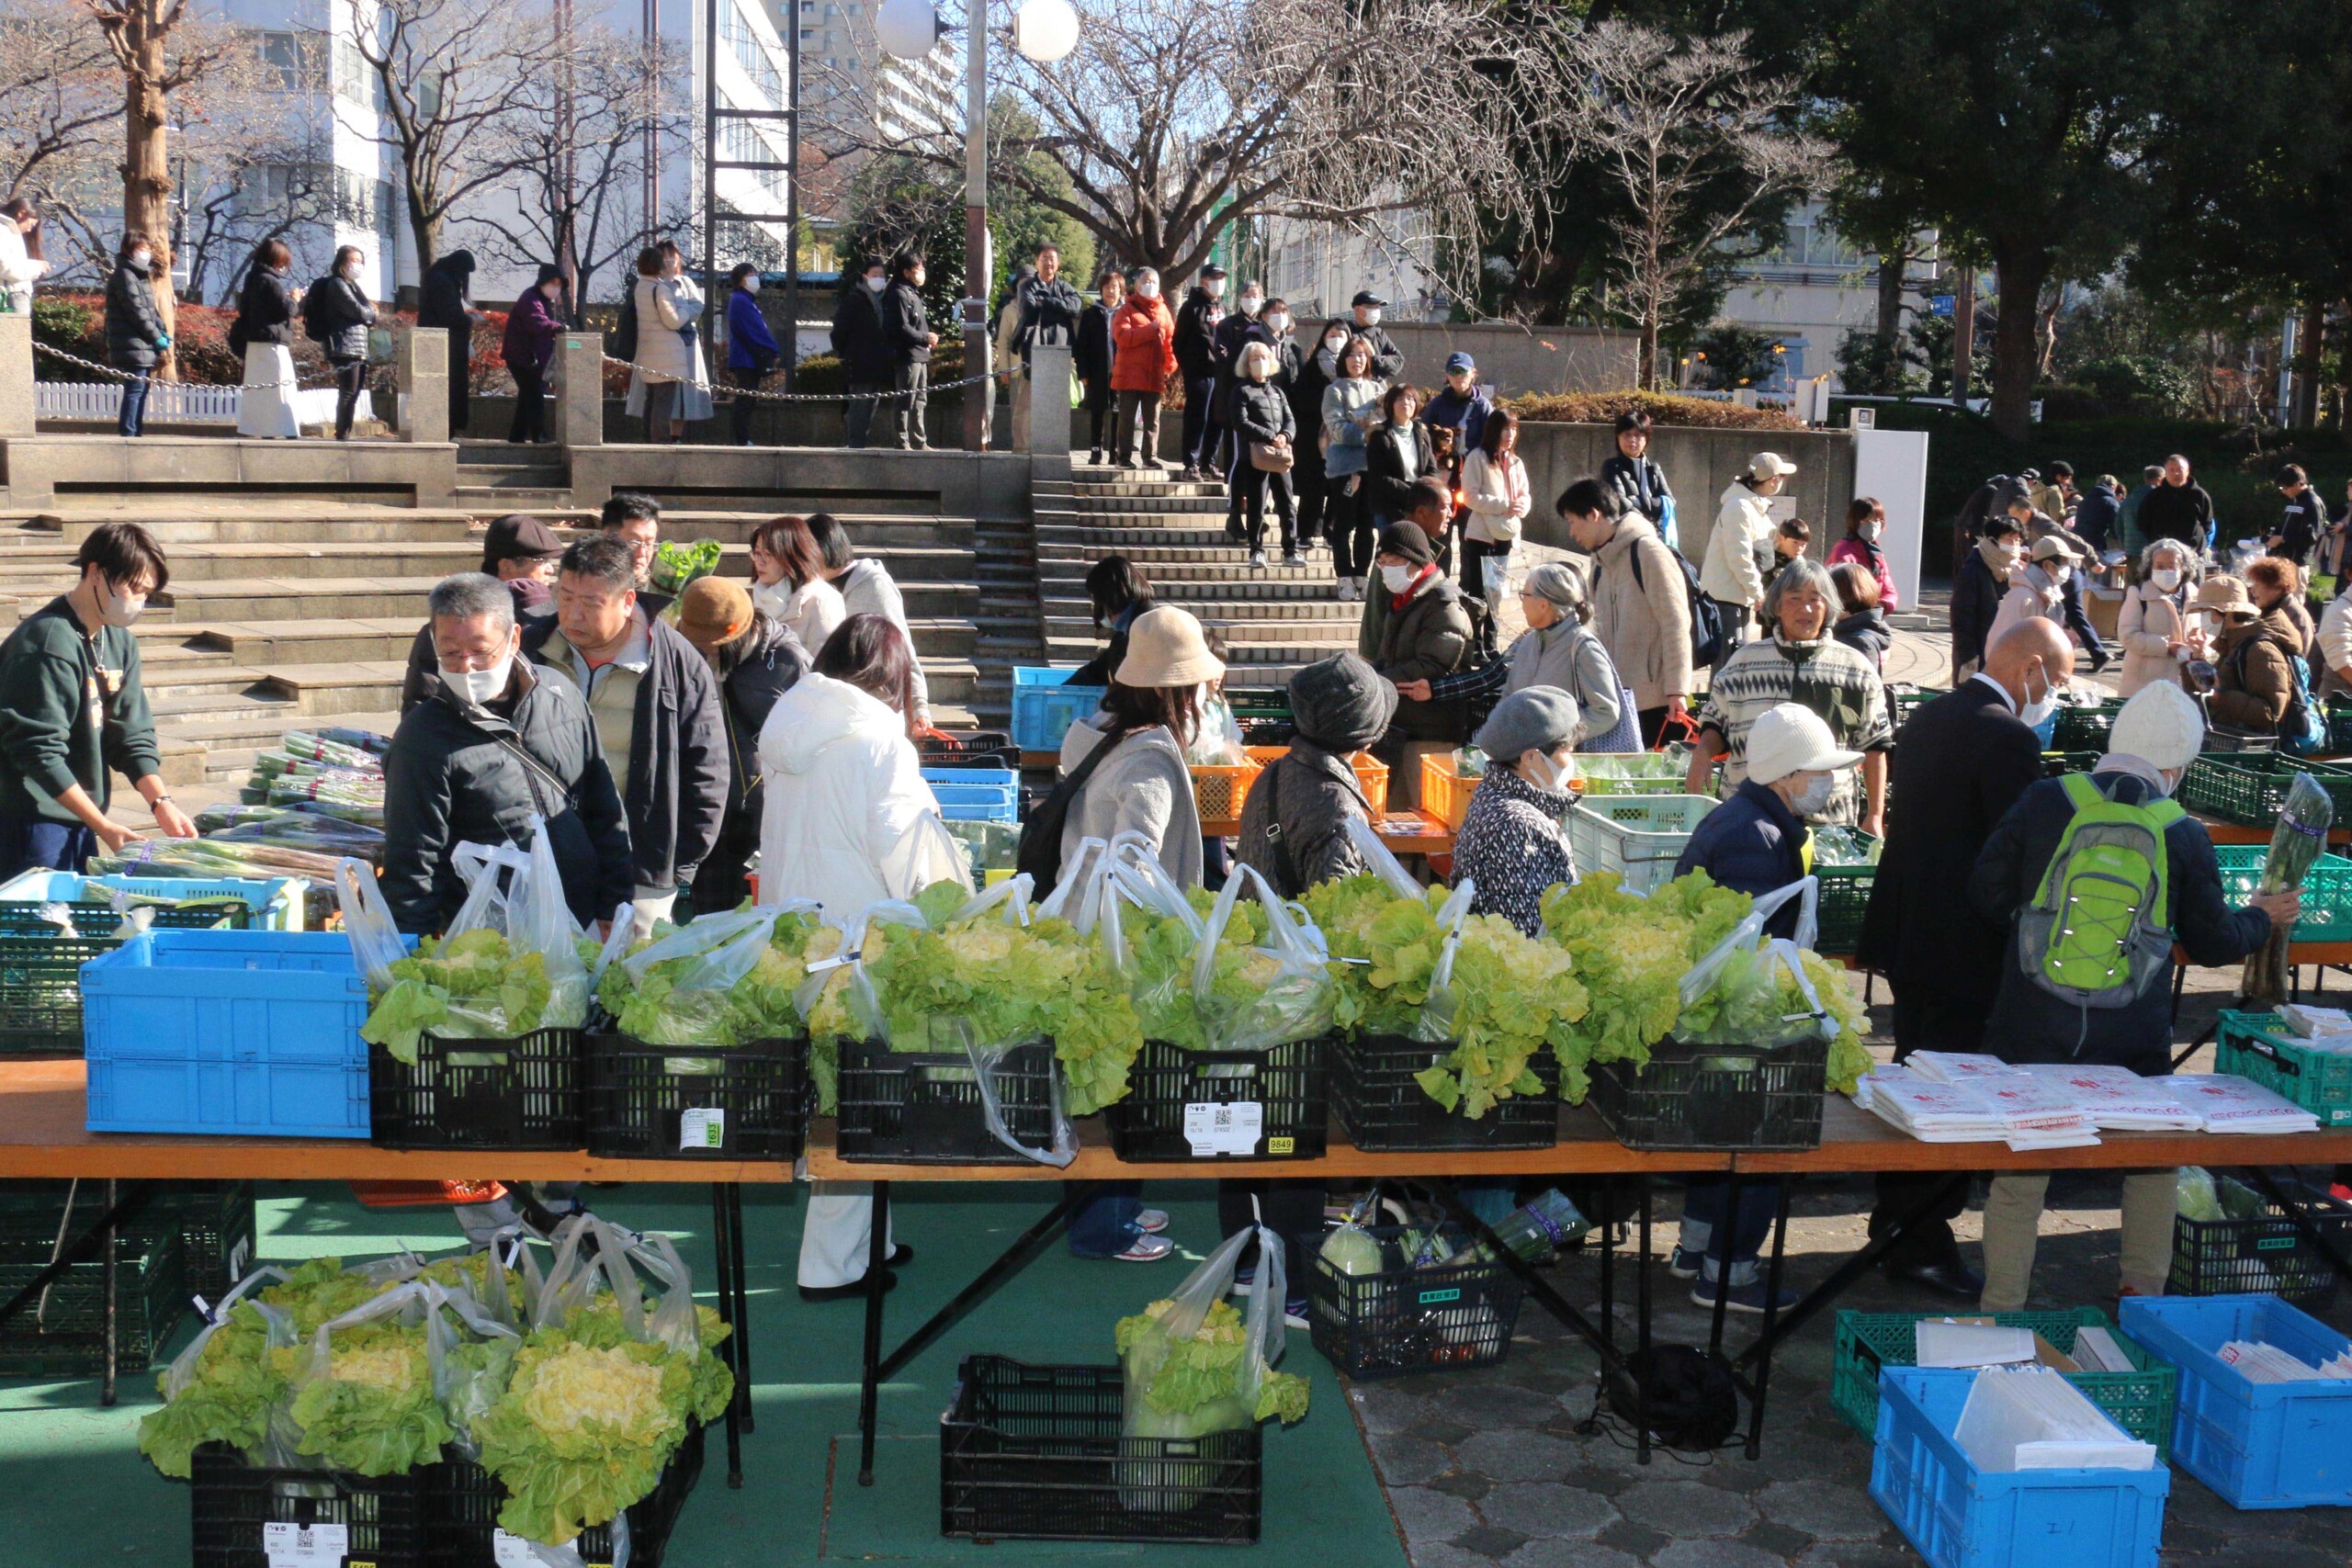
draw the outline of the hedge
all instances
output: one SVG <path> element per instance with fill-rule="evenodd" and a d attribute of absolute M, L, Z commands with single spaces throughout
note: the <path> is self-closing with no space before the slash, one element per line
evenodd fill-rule
<path fill-rule="evenodd" d="M 1621 414 L 1635 409 L 1645 412 L 1658 425 L 1726 429 L 1803 430 L 1804 423 L 1782 410 L 1753 409 L 1710 400 L 1634 390 L 1600 392 L 1533 393 L 1503 399 L 1500 404 L 1525 421 L 1566 423 L 1612 423 Z"/>

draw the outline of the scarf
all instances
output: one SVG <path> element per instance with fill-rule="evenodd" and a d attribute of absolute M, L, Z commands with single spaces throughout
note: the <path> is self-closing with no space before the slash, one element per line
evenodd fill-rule
<path fill-rule="evenodd" d="M 1977 552 L 1991 570 L 1996 582 L 2007 586 L 2011 565 L 2009 559 L 1990 537 L 1979 541 L 1976 546 Z"/>
<path fill-rule="evenodd" d="M 1399 613 L 1406 608 L 1429 579 L 1437 574 L 1438 569 L 1432 562 L 1424 565 L 1402 592 L 1392 594 L 1390 601 L 1390 613 Z"/>

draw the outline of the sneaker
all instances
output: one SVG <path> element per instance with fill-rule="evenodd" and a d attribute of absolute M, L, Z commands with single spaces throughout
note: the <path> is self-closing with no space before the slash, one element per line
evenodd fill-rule
<path fill-rule="evenodd" d="M 1102 449 L 1097 447 L 1091 451 L 1088 460 L 1089 466 L 1101 467 L 1104 462 L 1104 455 Z"/>
<path fill-rule="evenodd" d="M 1292 1297 L 1285 1301 L 1283 1316 L 1285 1327 L 1303 1331 L 1307 1330 L 1311 1327 L 1308 1317 L 1309 1304 L 1306 1297 Z"/>
<path fill-rule="evenodd" d="M 1192 483 L 1199 481 L 1203 476 L 1197 468 L 1188 466 L 1180 471 L 1177 477 L 1179 482 Z"/>
<path fill-rule="evenodd" d="M 1280 565 L 1285 569 L 1304 568 L 1306 564 L 1306 558 L 1297 551 L 1293 550 L 1284 553 L 1281 558 Z"/>
<path fill-rule="evenodd" d="M 1162 1260 L 1171 1255 L 1175 1245 L 1163 1236 L 1146 1234 L 1140 1235 L 1125 1250 L 1113 1256 L 1115 1260 L 1133 1263 L 1149 1263 Z"/>
<path fill-rule="evenodd" d="M 1147 1208 L 1140 1211 L 1136 1216 L 1136 1223 L 1143 1233 L 1148 1235 L 1159 1235 L 1168 1230 L 1170 1221 L 1166 1212 Z"/>
<path fill-rule="evenodd" d="M 818 1304 L 842 1300 L 865 1300 L 867 1294 L 867 1285 L 863 1278 L 838 1286 L 823 1287 L 798 1286 L 798 1294 L 805 1303 Z M 894 1289 L 898 1280 L 897 1273 L 886 1271 L 882 1280 L 882 1287 L 885 1292 Z"/>
<path fill-rule="evenodd" d="M 1671 1277 L 1679 1280 L 1692 1280 L 1699 1277 L 1702 1254 L 1687 1249 L 1678 1244 L 1672 1249 L 1668 1262 L 1668 1271 Z"/>
<path fill-rule="evenodd" d="M 1729 1287 L 1725 1304 L 1729 1312 L 1760 1315 L 1766 1311 L 1767 1291 L 1765 1283 L 1760 1278 L 1745 1285 L 1735 1284 Z M 1712 1310 L 1716 1303 L 1716 1282 L 1702 1279 L 1694 1281 L 1690 1300 L 1698 1306 Z M 1783 1290 L 1780 1292 L 1777 1308 L 1785 1312 L 1796 1303 L 1798 1297 L 1793 1291 Z"/>
<path fill-rule="evenodd" d="M 1247 562 L 1251 570 L 1262 570 L 1267 568 L 1267 558 L 1263 550 L 1251 550 Z"/>

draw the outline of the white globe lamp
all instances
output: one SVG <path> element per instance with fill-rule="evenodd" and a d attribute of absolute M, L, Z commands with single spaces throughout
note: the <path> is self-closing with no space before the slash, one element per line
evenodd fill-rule
<path fill-rule="evenodd" d="M 1079 16 L 1068 0 L 1026 0 L 1015 16 L 1014 30 L 1016 46 L 1026 59 L 1041 64 L 1054 63 L 1067 58 L 1078 45 L 1080 25 Z"/>
<path fill-rule="evenodd" d="M 910 61 L 925 57 L 935 48 L 940 34 L 935 14 L 929 0 L 884 0 L 876 15 L 877 41 L 884 52 L 895 58 Z"/>

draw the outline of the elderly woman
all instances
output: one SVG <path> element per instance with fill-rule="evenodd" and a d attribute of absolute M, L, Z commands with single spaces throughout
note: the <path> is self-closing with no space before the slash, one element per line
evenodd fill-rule
<path fill-rule="evenodd" d="M 2181 541 L 2166 538 L 2151 542 L 2142 553 L 2138 581 L 2125 592 L 2119 614 L 2118 637 L 2124 651 L 2119 690 L 2125 700 L 2156 681 L 2183 685 L 2182 671 L 2188 659 L 2197 656 L 2202 640 L 2188 625 L 2188 604 L 2197 579 L 2197 558 Z"/>
<path fill-rule="evenodd" d="M 1488 769 L 1474 792 L 1455 843 L 1453 880 L 1474 884 L 1473 912 L 1500 915 L 1531 937 L 1542 935 L 1541 896 L 1554 885 L 1576 879 L 1563 823 L 1576 798 L 1570 788 L 1574 772 L 1572 750 L 1581 725 L 1576 700 L 1555 687 L 1535 686 L 1506 695 L 1476 735 L 1476 743 L 1489 756 Z"/>
<path fill-rule="evenodd" d="M 1883 835 L 1888 760 L 1893 739 L 1881 676 L 1866 657 L 1831 637 L 1830 624 L 1838 602 L 1834 583 L 1822 564 L 1803 558 L 1790 562 L 1764 598 L 1763 612 L 1772 635 L 1742 647 L 1717 675 L 1699 718 L 1700 729 L 1685 783 L 1690 794 L 1713 793 L 1719 761 L 1726 795 L 1746 779 L 1747 734 L 1756 719 L 1778 704 L 1796 701 L 1825 720 L 1839 750 L 1862 753 L 1859 791 L 1853 770 L 1839 771 L 1827 805 L 1808 818 L 1817 823 L 1857 825 L 1872 835 Z"/>
<path fill-rule="evenodd" d="M 1588 750 L 1634 750 L 1642 749 L 1632 730 L 1617 734 L 1633 709 L 1608 651 L 1589 627 L 1589 603 L 1583 569 L 1566 561 L 1540 563 L 1527 573 L 1521 593 L 1521 613 L 1528 628 L 1504 653 L 1472 670 L 1440 678 L 1398 682 L 1398 694 L 1410 701 L 1487 699 L 1539 686 L 1561 689 L 1574 699 L 1581 717 L 1577 746 Z"/>

